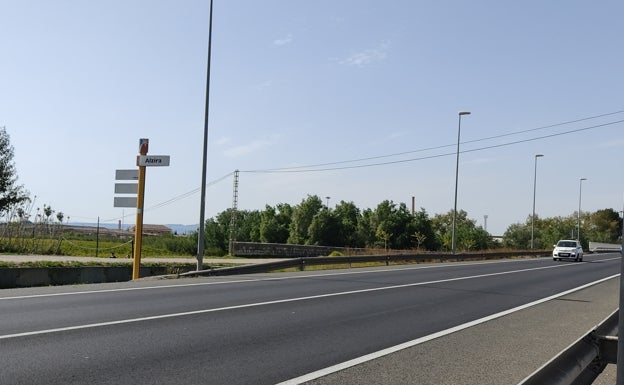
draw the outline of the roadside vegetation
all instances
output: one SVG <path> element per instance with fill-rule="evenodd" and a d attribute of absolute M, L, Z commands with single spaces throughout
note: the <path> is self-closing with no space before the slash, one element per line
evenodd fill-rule
<path fill-rule="evenodd" d="M 424 208 L 412 213 L 403 202 L 398 204 L 387 200 L 380 203 L 376 208 L 361 210 L 351 202 L 342 201 L 333 208 L 325 206 L 320 197 L 314 195 L 302 200 L 300 204 L 293 206 L 283 203 L 272 207 L 267 205 L 264 210 L 238 211 L 226 210 L 206 222 L 206 245 L 223 253 L 227 252 L 231 233 L 236 241 L 249 242 L 281 243 L 390 250 L 441 251 L 451 251 L 453 212 L 430 216 Z M 456 250 L 464 252 L 507 249 L 516 250 L 527 250 L 531 248 L 531 215 L 522 223 L 513 224 L 498 238 L 489 233 L 464 211 L 459 209 L 456 220 Z M 593 212 L 582 212 L 580 239 L 584 248 L 588 248 L 589 241 L 609 243 L 621 243 L 622 220 L 618 212 L 610 208 Z M 534 233 L 534 250 L 549 250 L 559 239 L 576 238 L 578 220 L 575 212 L 565 217 L 543 218 L 536 216 L 533 221 Z M 236 228 L 231 229 L 232 222 Z"/>
<path fill-rule="evenodd" d="M 432 251 L 449 251 L 452 247 L 453 211 L 431 216 L 423 207 L 413 212 L 404 204 L 386 200 L 373 208 L 360 209 L 352 202 L 341 201 L 331 209 L 318 195 L 310 195 L 295 206 L 283 203 L 272 206 L 266 205 L 263 210 L 249 210 L 235 211 L 229 208 L 205 222 L 205 256 L 222 256 L 228 254 L 230 241 L 326 246 L 391 250 Z M 118 257 L 131 256 L 133 235 L 122 231 L 102 234 L 81 230 L 68 225 L 70 217 L 46 204 L 40 207 L 36 204 L 37 198 L 17 182 L 17 175 L 13 159 L 13 150 L 6 129 L 0 127 L 0 253 L 41 254 L 106 257 L 113 252 Z M 505 248 L 524 250 L 531 248 L 531 230 L 533 222 L 535 249 L 549 249 L 560 239 L 577 237 L 577 212 L 566 217 L 542 218 L 528 216 L 525 222 L 510 225 L 501 238 L 492 236 L 463 210 L 458 210 L 456 220 L 455 251 L 481 251 Z M 618 212 L 610 208 L 581 214 L 580 239 L 585 249 L 589 242 L 621 243 L 622 220 Z M 143 237 L 142 255 L 146 257 L 196 256 L 197 251 L 198 233 L 187 236 L 165 235 Z"/>

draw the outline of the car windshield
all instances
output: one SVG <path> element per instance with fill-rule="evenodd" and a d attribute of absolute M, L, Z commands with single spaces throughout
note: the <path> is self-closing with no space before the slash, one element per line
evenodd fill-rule
<path fill-rule="evenodd" d="M 572 241 L 561 241 L 556 245 L 559 247 L 576 247 L 576 242 Z"/>

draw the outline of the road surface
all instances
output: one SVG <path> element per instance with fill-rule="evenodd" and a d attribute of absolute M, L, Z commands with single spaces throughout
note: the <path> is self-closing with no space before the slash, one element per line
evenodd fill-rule
<path fill-rule="evenodd" d="M 0 373 L 1 384 L 207 384 L 346 383 L 376 383 L 375 374 L 385 383 L 458 384 L 516 383 L 616 308 L 620 254 L 586 255 L 584 263 L 560 262 L 544 259 L 401 266 L 333 271 L 183 279 L 170 281 L 138 281 L 125 283 L 0 290 L 0 357 L 3 367 Z M 492 351 L 491 332 L 514 344 Z M 546 341 L 540 331 L 544 328 L 560 331 Z M 389 365 L 400 361 L 409 365 L 394 372 Z M 530 322 L 517 317 L 528 312 L 534 312 Z M 410 358 L 392 358 L 414 352 Z M 484 357 L 490 366 L 480 364 Z M 508 364 L 500 366 L 501 357 Z"/>

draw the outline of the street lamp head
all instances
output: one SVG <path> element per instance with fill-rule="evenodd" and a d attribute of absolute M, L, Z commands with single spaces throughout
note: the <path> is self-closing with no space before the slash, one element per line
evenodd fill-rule
<path fill-rule="evenodd" d="M 588 179 L 586 178 L 580 178 L 580 181 L 584 181 Z"/>
<path fill-rule="evenodd" d="M 468 111 L 459 111 L 458 114 L 460 116 L 465 115 L 469 115 L 472 113 Z"/>
<path fill-rule="evenodd" d="M 536 154 L 535 156 L 536 158 L 545 156 L 542 154 Z"/>

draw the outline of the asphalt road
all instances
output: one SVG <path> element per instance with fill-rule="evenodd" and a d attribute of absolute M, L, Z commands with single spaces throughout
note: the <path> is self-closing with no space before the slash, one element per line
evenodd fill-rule
<path fill-rule="evenodd" d="M 551 310 L 569 302 L 574 305 L 573 313 L 556 318 L 563 328 L 576 324 L 586 315 L 602 317 L 595 308 L 599 298 L 611 297 L 620 267 L 619 254 L 586 255 L 583 263 L 557 262 L 547 259 L 425 265 L 333 271 L 157 281 L 139 281 L 113 284 L 1 290 L 0 295 L 0 384 L 274 384 L 282 382 L 299 383 L 318 379 L 319 383 L 345 383 L 345 378 L 332 377 L 333 366 L 368 355 L 377 359 L 343 367 L 339 374 L 380 361 L 376 353 L 403 344 L 405 349 L 396 349 L 398 354 L 431 342 L 443 344 L 426 353 L 434 357 L 456 334 L 478 330 L 486 324 L 509 322 L 516 308 L 538 309 L 541 316 L 552 315 Z M 451 377 L 471 366 L 470 354 L 476 354 L 478 347 L 456 345 L 449 354 L 458 353 L 453 365 L 460 368 L 438 368 L 436 380 L 418 381 L 413 377 L 425 372 L 424 367 L 408 377 L 407 383 L 471 383 Z M 504 383 L 515 383 L 529 373 L 539 360 L 532 351 L 516 351 L 515 362 L 531 361 Z M 580 300 L 556 300 L 561 293 L 570 296 L 578 288 L 591 283 L 593 290 Z M 375 383 L 359 377 L 368 374 L 355 372 L 348 376 L 355 383 Z M 417 369 L 420 363 L 435 364 L 421 356 L 408 364 Z M 515 328 L 508 329 L 515 339 L 531 339 L 529 335 L 514 335 Z M 482 368 L 484 373 L 497 368 Z"/>

